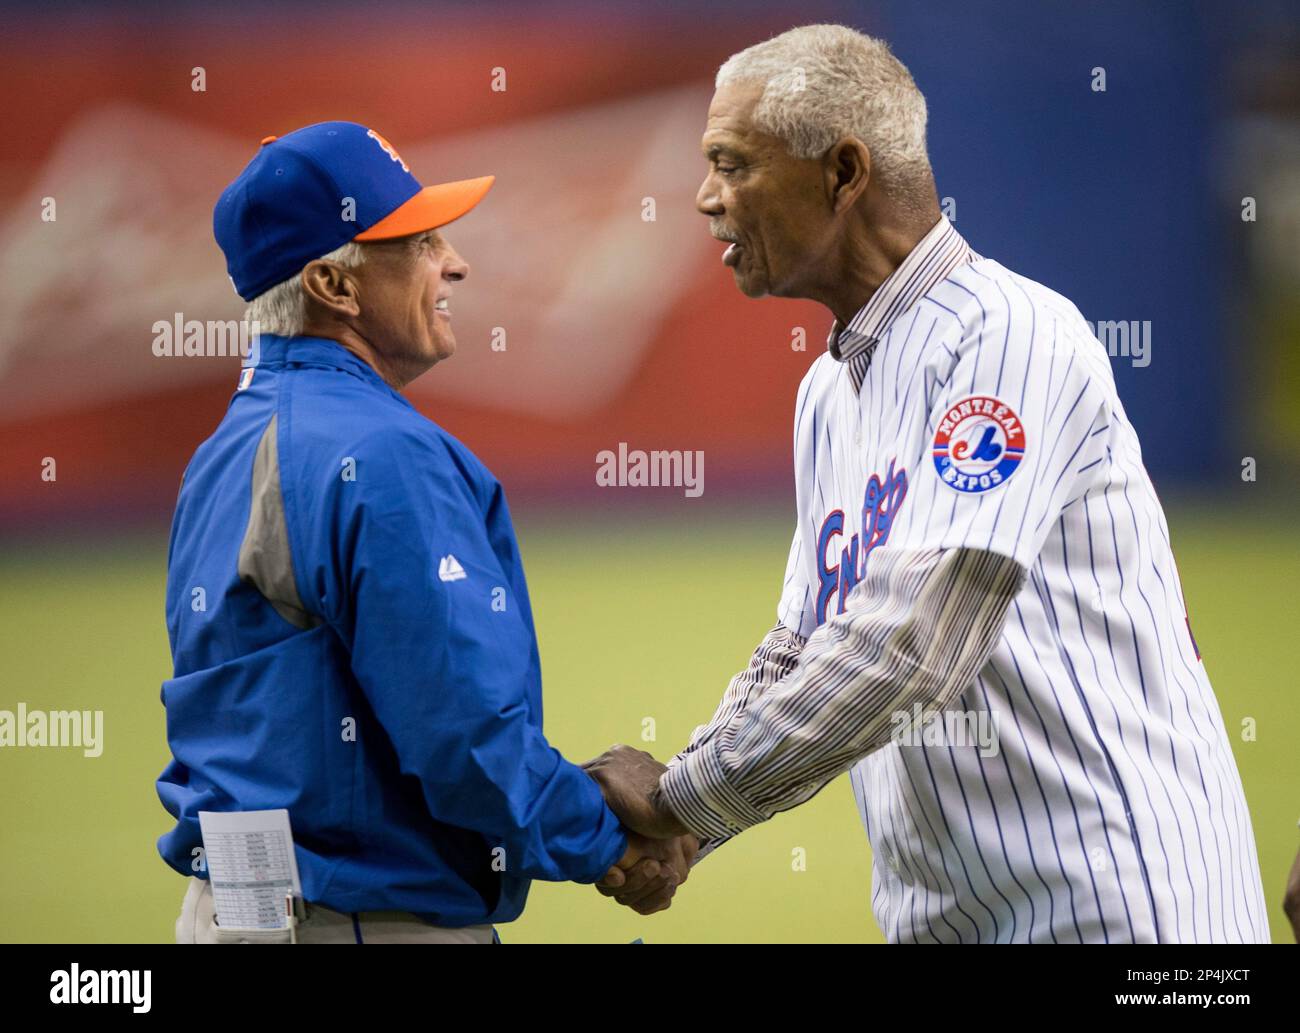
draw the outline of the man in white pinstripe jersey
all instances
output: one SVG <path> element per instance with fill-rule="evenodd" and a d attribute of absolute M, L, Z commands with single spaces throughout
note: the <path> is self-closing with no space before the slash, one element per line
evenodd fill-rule
<path fill-rule="evenodd" d="M 1270 938 L 1250 817 L 1222 717 L 1191 634 L 1165 520 L 1101 346 L 1069 300 L 973 251 L 941 213 L 925 147 L 925 99 L 885 44 L 840 26 L 805 26 L 741 52 L 722 65 L 702 144 L 711 167 L 697 199 L 744 294 L 814 298 L 835 314 L 827 351 L 814 362 L 798 390 L 794 431 L 797 519 L 775 626 L 728 688 L 714 716 L 666 768 L 642 752 L 618 746 L 587 766 L 626 825 L 647 835 L 697 834 L 705 853 L 746 828 L 803 802 L 848 770 L 873 850 L 873 913 L 890 942 L 1258 942 Z M 602 890 L 625 903 L 665 890 L 637 883 Z"/>

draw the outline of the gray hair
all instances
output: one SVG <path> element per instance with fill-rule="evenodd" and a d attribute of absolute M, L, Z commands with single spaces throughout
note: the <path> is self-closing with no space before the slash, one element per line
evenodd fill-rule
<path fill-rule="evenodd" d="M 754 110 L 754 122 L 758 129 L 782 139 L 796 158 L 819 158 L 842 137 L 853 136 L 864 142 L 870 154 L 873 170 L 891 196 L 909 200 L 932 191 L 932 176 L 926 146 L 927 104 L 906 67 L 892 54 L 887 43 L 842 25 L 821 24 L 797 27 L 731 56 L 717 71 L 715 87 L 735 82 L 762 82 L 765 88 Z"/>
<path fill-rule="evenodd" d="M 270 288 L 252 300 L 246 308 L 245 321 L 250 325 L 256 325 L 261 333 L 283 336 L 294 336 L 302 334 L 305 317 L 305 297 L 300 272 L 286 280 Z M 351 241 L 323 256 L 318 260 L 332 261 L 346 268 L 355 268 L 364 261 L 363 245 Z"/>

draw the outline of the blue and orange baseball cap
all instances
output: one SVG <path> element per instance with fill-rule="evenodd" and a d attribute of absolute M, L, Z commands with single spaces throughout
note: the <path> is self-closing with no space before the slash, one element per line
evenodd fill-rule
<path fill-rule="evenodd" d="M 229 275 L 239 295 L 247 302 L 296 274 L 309 262 L 352 241 L 373 241 L 401 237 L 441 227 L 467 213 L 484 197 L 496 177 L 488 176 L 422 187 L 396 150 L 378 133 L 354 122 L 334 121 L 307 126 L 283 137 L 266 136 L 258 153 L 220 197 L 213 212 L 214 235 L 226 258 Z"/>

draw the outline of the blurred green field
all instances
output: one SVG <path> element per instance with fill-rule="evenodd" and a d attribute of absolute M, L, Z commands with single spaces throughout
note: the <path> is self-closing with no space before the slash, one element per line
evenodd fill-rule
<path fill-rule="evenodd" d="M 0 709 L 103 709 L 105 750 L 97 759 L 69 749 L 0 749 L 0 940 L 7 942 L 170 942 L 184 882 L 160 861 L 153 842 L 170 824 L 152 785 L 168 758 L 159 686 L 170 670 L 162 603 L 166 538 L 161 534 L 106 543 L 9 549 L 0 562 L 0 633 L 4 646 Z M 623 740 L 667 758 L 709 714 L 729 679 L 772 623 L 789 540 L 786 521 L 759 515 L 704 524 L 685 515 L 646 524 L 609 518 L 583 525 L 520 521 L 520 535 L 538 624 L 544 670 L 547 736 L 569 757 L 579 761 Z M 1279 904 L 1286 875 L 1296 850 L 1300 779 L 1295 679 L 1294 592 L 1300 573 L 1293 531 L 1272 511 L 1215 513 L 1176 508 L 1168 514 L 1194 630 L 1224 711 L 1251 807 L 1275 942 L 1292 940 Z M 870 855 L 846 776 L 805 805 L 743 835 L 700 865 L 670 911 L 646 919 L 611 904 L 586 887 L 536 883 L 524 918 L 500 929 L 504 942 L 880 942 L 870 911 Z M 1256 741 L 1242 741 L 1240 730 L 1248 717 L 1256 722 Z M 645 719 L 654 719 L 656 741 L 641 740 Z M 797 847 L 806 853 L 806 871 L 791 864 Z"/>

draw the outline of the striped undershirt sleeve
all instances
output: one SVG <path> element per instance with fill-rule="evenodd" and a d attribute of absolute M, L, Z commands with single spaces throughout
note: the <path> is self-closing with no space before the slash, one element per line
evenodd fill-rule
<path fill-rule="evenodd" d="M 768 689 L 782 681 L 795 670 L 807 639 L 778 622 L 766 635 L 755 650 L 746 668 L 733 677 L 712 718 L 695 729 L 686 748 L 668 762 L 670 768 L 681 762 L 683 758 L 712 740 L 718 730 L 728 726 Z M 701 861 L 730 836 L 702 836 L 696 862 Z"/>
<path fill-rule="evenodd" d="M 778 622 L 767 634 L 755 650 L 746 668 L 733 677 L 716 710 L 709 722 L 696 728 L 687 747 L 679 754 L 677 760 L 711 740 L 719 729 L 728 725 L 767 689 L 781 681 L 794 671 L 806 641 L 804 637 L 793 632 Z"/>
<path fill-rule="evenodd" d="M 884 745 L 920 703 L 921 712 L 947 707 L 976 678 L 999 638 L 1008 608 L 1024 583 L 1025 571 L 1017 562 L 998 554 L 965 547 L 942 550 L 879 549 L 873 556 L 866 575 L 848 599 L 845 613 L 828 620 L 806 641 L 793 668 L 778 682 L 732 699 L 731 688 L 713 720 L 675 760 L 660 782 L 662 795 L 683 824 L 706 841 L 726 839 L 808 799 L 862 757 Z"/>

